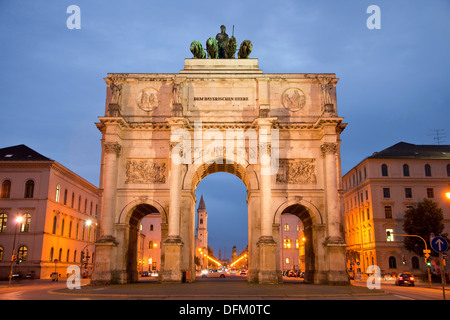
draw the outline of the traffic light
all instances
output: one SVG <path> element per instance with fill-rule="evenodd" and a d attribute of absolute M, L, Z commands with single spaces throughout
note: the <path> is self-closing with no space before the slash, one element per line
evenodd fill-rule
<path fill-rule="evenodd" d="M 81 251 L 81 262 L 83 262 L 85 257 L 85 252 L 83 251 Z"/>
<path fill-rule="evenodd" d="M 402 261 L 404 266 L 405 265 L 407 264 L 407 260 L 406 260 L 405 256 L 402 256 Z"/>

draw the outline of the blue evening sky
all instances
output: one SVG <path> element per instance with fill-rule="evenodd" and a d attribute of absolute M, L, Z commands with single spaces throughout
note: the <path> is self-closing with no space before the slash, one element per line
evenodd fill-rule
<path fill-rule="evenodd" d="M 0 0 L 0 69 L 3 76 L 0 87 L 0 148 L 21 144 L 25 144 L 38 152 L 59 162 L 98 186 L 100 159 L 100 134 L 94 124 L 104 112 L 106 85 L 103 79 L 108 72 L 176 73 L 183 69 L 184 59 L 192 56 L 189 50 L 191 41 L 198 40 L 204 43 L 208 37 L 217 35 L 221 24 L 227 25 L 227 33 L 231 34 L 233 24 L 238 44 L 248 38 L 253 44 L 252 58 L 258 58 L 260 68 L 267 73 L 335 73 L 340 80 L 337 86 L 338 112 L 348 125 L 342 136 L 342 172 L 346 172 L 367 156 L 401 141 L 418 144 L 434 144 L 433 130 L 444 129 L 448 138 L 442 142 L 449 145 L 450 67 L 450 0 L 421 1 L 401 0 L 345 0 L 335 1 L 285 0 L 169 1 L 43 0 L 24 1 Z M 203 193 L 209 215 L 210 243 L 216 254 L 225 246 L 228 257 L 234 244 L 240 251 L 245 248 L 247 235 L 246 190 L 242 182 L 228 174 L 215 174 L 206 178 L 198 185 L 197 196 Z M 70 30 L 66 27 L 67 7 L 73 4 L 81 8 L 81 30 Z M 372 3 L 381 8 L 381 30 L 368 30 L 366 22 L 370 15 L 365 12 Z M 232 227 L 225 228 L 229 221 Z"/>

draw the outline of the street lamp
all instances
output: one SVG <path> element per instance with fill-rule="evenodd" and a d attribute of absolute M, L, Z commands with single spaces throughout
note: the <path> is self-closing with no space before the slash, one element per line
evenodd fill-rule
<path fill-rule="evenodd" d="M 23 221 L 23 217 L 21 216 L 17 216 L 15 220 L 16 225 L 15 228 L 14 236 L 13 241 L 12 253 L 11 262 L 9 280 L 9 285 L 11 285 L 12 275 L 14 258 L 15 258 L 15 244 L 17 232 L 18 227 Z"/>

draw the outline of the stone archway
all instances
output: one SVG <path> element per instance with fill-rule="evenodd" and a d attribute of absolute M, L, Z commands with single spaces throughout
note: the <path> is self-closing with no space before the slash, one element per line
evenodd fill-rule
<path fill-rule="evenodd" d="M 312 238 L 309 279 L 316 283 L 348 283 L 345 265 L 345 246 L 342 230 L 342 202 L 340 168 L 340 134 L 346 126 L 337 114 L 336 87 L 337 79 L 334 74 L 265 74 L 258 68 L 258 59 L 186 59 L 184 69 L 177 74 L 108 74 L 105 113 L 97 125 L 102 134 L 102 153 L 100 187 L 102 191 L 101 222 L 101 236 L 96 245 L 96 264 L 92 282 L 125 282 L 133 280 L 134 269 L 127 266 L 131 258 L 129 243 L 134 241 L 136 223 L 144 214 L 156 209 L 165 218 L 164 263 L 161 282 L 181 282 L 186 271 L 194 272 L 195 187 L 208 174 L 219 171 L 230 172 L 242 180 L 247 187 L 248 197 L 249 241 L 251 270 L 248 276 L 249 281 L 261 283 L 278 283 L 280 279 L 279 252 L 276 237 L 278 216 L 287 210 L 299 216 L 306 224 Z M 228 130 L 232 131 L 232 147 L 235 142 L 242 148 L 229 150 Z M 211 137 L 228 140 L 222 144 L 212 144 Z"/>

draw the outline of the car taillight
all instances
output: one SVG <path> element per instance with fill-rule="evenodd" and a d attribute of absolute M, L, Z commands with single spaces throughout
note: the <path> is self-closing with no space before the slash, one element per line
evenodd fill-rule
<path fill-rule="evenodd" d="M 403 280 L 403 276 L 402 278 L 400 275 L 399 280 Z"/>
<path fill-rule="evenodd" d="M 409 279 L 413 281 L 414 279 L 414 277 L 409 277 L 411 278 Z"/>

